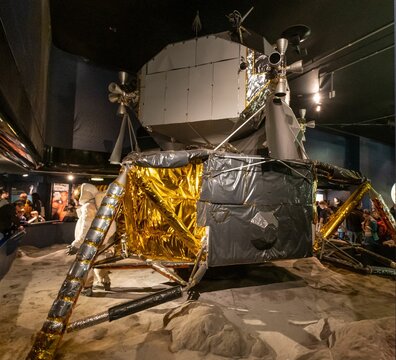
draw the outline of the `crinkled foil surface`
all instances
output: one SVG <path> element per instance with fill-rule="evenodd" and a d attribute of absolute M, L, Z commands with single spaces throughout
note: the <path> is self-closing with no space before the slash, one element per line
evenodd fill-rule
<path fill-rule="evenodd" d="M 196 205 L 200 194 L 203 166 L 201 162 L 188 164 L 184 166 L 175 168 L 161 168 L 133 166 L 129 172 L 124 202 L 126 230 L 128 238 L 128 248 L 133 252 L 151 259 L 177 261 L 193 261 L 201 243 L 201 239 L 205 233 L 205 228 L 197 226 L 197 216 Z"/>

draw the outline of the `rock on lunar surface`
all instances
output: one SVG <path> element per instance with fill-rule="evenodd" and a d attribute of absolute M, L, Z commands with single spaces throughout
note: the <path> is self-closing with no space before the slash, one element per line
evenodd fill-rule
<path fill-rule="evenodd" d="M 198 302 L 188 302 L 182 306 L 169 312 L 164 318 L 164 324 L 167 330 L 172 332 L 170 350 L 174 352 L 184 349 L 199 351 L 205 354 L 209 353 L 226 357 L 234 357 L 239 358 L 252 356 L 268 360 L 275 359 L 273 350 L 261 340 L 249 334 L 245 334 L 235 325 L 226 318 L 220 308 L 214 305 L 205 304 Z"/>

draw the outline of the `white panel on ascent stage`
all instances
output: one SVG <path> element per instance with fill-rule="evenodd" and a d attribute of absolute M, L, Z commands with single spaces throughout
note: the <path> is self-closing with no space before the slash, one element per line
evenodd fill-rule
<path fill-rule="evenodd" d="M 145 124 L 152 125 L 164 124 L 165 93 L 166 79 L 166 72 L 162 73 L 158 73 L 146 76 L 146 84 L 144 102 L 142 110 L 142 119 L 145 119 Z"/>
<path fill-rule="evenodd" d="M 199 38 L 197 44 L 197 52 L 196 61 L 197 65 L 202 64 L 206 64 L 212 62 L 216 62 L 229 59 L 239 59 L 240 57 L 241 47 L 245 49 L 245 47 L 237 43 L 235 43 L 219 38 L 215 36 L 209 36 L 207 37 Z"/>
<path fill-rule="evenodd" d="M 187 121 L 192 122 L 212 119 L 212 96 L 213 88 L 212 84 L 213 68 L 213 63 L 190 68 L 190 78 L 188 102 L 188 110 Z"/>
<path fill-rule="evenodd" d="M 213 98 L 213 106 L 212 117 L 213 119 L 234 118 L 238 116 L 243 109 L 239 109 L 238 105 L 239 101 L 238 100 L 239 76 L 238 72 L 239 68 L 239 59 L 230 60 L 219 62 L 214 64 Z"/>
<path fill-rule="evenodd" d="M 245 71 L 240 71 L 241 55 L 246 57 L 246 47 L 218 36 L 209 36 L 169 45 L 165 48 L 142 68 L 140 75 L 141 100 L 139 117 L 144 126 L 166 125 L 209 121 L 216 120 L 236 121 L 243 110 L 245 105 Z M 206 133 L 210 129 L 206 127 L 201 129 L 201 125 L 196 124 L 198 132 L 202 131 Z"/>
<path fill-rule="evenodd" d="M 196 39 L 187 41 L 168 45 L 159 53 L 151 60 L 148 63 L 148 74 L 149 74 L 188 67 L 195 66 Z"/>
<path fill-rule="evenodd" d="M 179 123 L 186 122 L 187 116 L 187 102 L 189 79 L 189 71 L 188 67 L 183 69 L 175 70 L 167 72 L 166 85 L 165 105 L 164 112 L 164 123 Z"/>

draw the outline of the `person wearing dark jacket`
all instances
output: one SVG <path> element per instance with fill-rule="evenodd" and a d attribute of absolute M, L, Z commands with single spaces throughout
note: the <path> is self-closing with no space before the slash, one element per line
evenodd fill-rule
<path fill-rule="evenodd" d="M 346 223 L 347 235 L 349 239 L 349 240 L 352 244 L 361 243 L 362 239 L 362 226 L 361 224 L 364 220 L 363 215 L 363 211 L 358 208 L 354 208 L 346 217 Z"/>
<path fill-rule="evenodd" d="M 45 209 L 38 193 L 33 193 L 32 196 L 32 211 L 36 211 L 41 218 L 45 218 Z"/>
<path fill-rule="evenodd" d="M 16 230 L 20 228 L 20 220 L 18 216 L 17 217 L 18 212 L 23 210 L 24 204 L 19 202 L 12 204 L 9 203 L 0 207 L 0 240 L 7 237 L 11 236 Z"/>
<path fill-rule="evenodd" d="M 316 230 L 319 231 L 321 231 L 320 230 L 324 224 L 326 224 L 333 212 L 332 211 L 328 206 L 326 200 L 325 202 L 324 200 L 319 202 L 319 206 L 320 208 L 318 216 L 319 216 L 319 220 L 317 224 L 316 225 Z"/>

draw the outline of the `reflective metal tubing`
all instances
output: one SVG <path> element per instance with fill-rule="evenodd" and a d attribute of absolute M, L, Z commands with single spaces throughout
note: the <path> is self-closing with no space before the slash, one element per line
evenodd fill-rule
<path fill-rule="evenodd" d="M 153 270 L 157 271 L 159 273 L 172 281 L 174 281 L 184 286 L 187 284 L 183 279 L 176 274 L 172 272 L 172 271 L 168 269 L 159 262 L 157 261 L 153 261 L 149 263 L 149 264 Z"/>
<path fill-rule="evenodd" d="M 108 311 L 107 311 L 82 319 L 78 320 L 72 323 L 67 326 L 67 333 L 80 330 L 108 321 L 109 321 L 109 315 Z"/>
<path fill-rule="evenodd" d="M 371 270 L 371 274 L 382 275 L 390 276 L 395 277 L 396 275 L 396 270 L 392 268 L 392 269 L 384 267 L 373 266 L 369 266 L 369 267 Z"/>
<path fill-rule="evenodd" d="M 116 320 L 129 315 L 175 299 L 182 296 L 182 288 L 178 286 L 173 288 L 168 289 L 134 300 L 124 303 L 118 305 L 110 308 L 106 311 L 83 319 L 78 320 L 70 324 L 67 328 L 67 332 L 70 332 L 79 330 L 93 326 L 103 322 Z"/>
<path fill-rule="evenodd" d="M 356 251 L 360 253 L 364 253 L 369 255 L 374 258 L 379 262 L 394 269 L 396 269 L 396 262 L 395 262 L 392 260 L 374 252 L 366 249 L 362 247 L 356 247 Z"/>
<path fill-rule="evenodd" d="M 71 266 L 65 279 L 42 327 L 36 337 L 32 348 L 26 359 L 29 360 L 52 360 L 58 345 L 66 329 L 67 324 L 89 271 L 91 267 L 96 254 L 104 239 L 111 223 L 115 216 L 124 194 L 128 168 L 124 166 L 119 176 L 109 187 L 98 211 L 85 238 L 84 242 L 80 248 L 75 260 Z"/>

